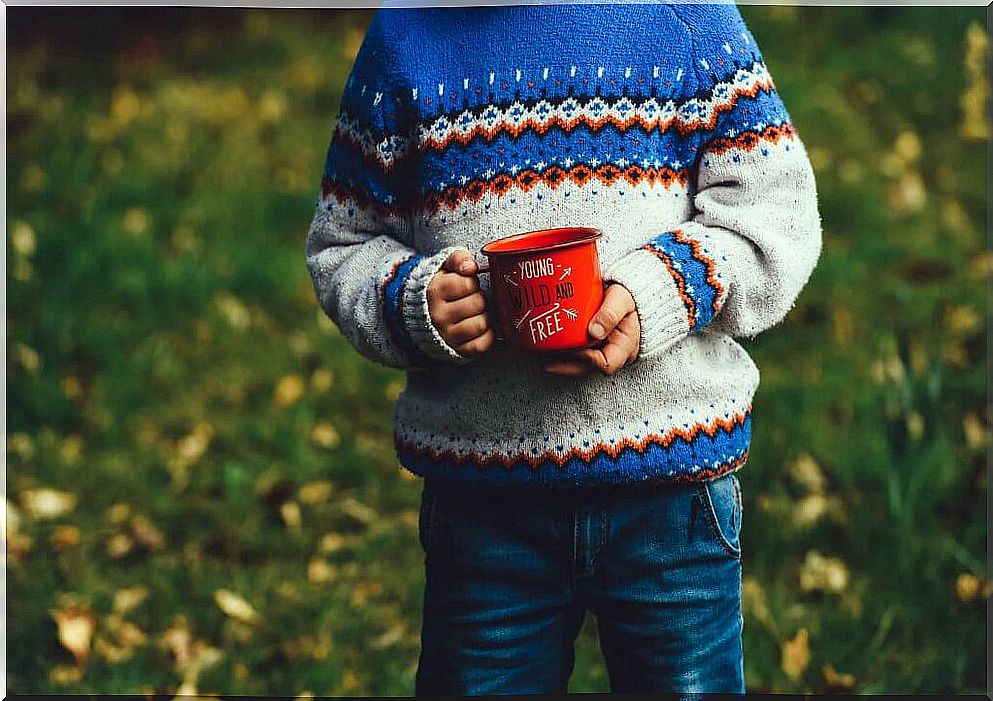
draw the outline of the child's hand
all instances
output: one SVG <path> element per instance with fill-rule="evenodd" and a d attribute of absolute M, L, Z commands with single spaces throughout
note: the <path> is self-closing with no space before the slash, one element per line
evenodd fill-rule
<path fill-rule="evenodd" d="M 626 288 L 617 282 L 607 286 L 604 302 L 590 323 L 589 334 L 595 339 L 605 339 L 603 344 L 596 348 L 581 349 L 565 359 L 547 362 L 543 369 L 550 374 L 573 376 L 585 375 L 597 369 L 607 375 L 612 375 L 637 358 L 640 345 L 640 322 L 636 312 L 634 299 Z"/>
<path fill-rule="evenodd" d="M 484 353 L 492 346 L 495 336 L 485 312 L 485 299 L 480 290 L 477 276 L 478 266 L 473 256 L 466 250 L 456 250 L 447 258 L 440 271 L 434 275 L 427 288 L 428 307 L 431 319 L 445 341 L 463 356 L 472 356 Z"/>

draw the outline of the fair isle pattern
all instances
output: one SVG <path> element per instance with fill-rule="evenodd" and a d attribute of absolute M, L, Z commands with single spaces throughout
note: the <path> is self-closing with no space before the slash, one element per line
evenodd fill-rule
<path fill-rule="evenodd" d="M 404 352 L 417 357 L 419 353 L 415 345 L 409 337 L 403 322 L 404 288 L 411 272 L 423 257 L 417 253 L 395 262 L 380 287 L 380 293 L 385 312 L 386 322 L 393 340 Z"/>
<path fill-rule="evenodd" d="M 635 128 L 663 133 L 673 129 L 685 136 L 697 130 L 713 130 L 719 114 L 731 110 L 743 97 L 754 98 L 762 91 L 773 91 L 775 86 L 764 64 L 756 61 L 750 68 L 740 68 L 729 80 L 716 84 L 705 97 L 695 97 L 685 101 L 631 98 L 625 95 L 618 98 L 595 96 L 579 98 L 570 95 L 561 101 L 542 99 L 532 104 L 516 101 L 506 106 L 489 105 L 477 111 L 467 110 L 457 115 L 442 115 L 432 122 L 418 126 L 418 151 L 443 150 L 455 143 L 465 146 L 477 138 L 490 142 L 502 133 L 516 138 L 528 131 L 543 133 L 555 128 L 568 132 L 583 126 L 595 134 L 609 124 L 622 132 Z"/>
<path fill-rule="evenodd" d="M 676 281 L 680 297 L 687 307 L 690 332 L 698 332 L 705 327 L 719 310 L 725 296 L 725 287 L 719 282 L 720 275 L 717 271 L 716 263 L 703 249 L 702 244 L 686 235 L 682 230 L 677 229 L 665 232 L 646 244 L 645 249 L 662 259 L 669 272 Z"/>
<path fill-rule="evenodd" d="M 396 164 L 406 158 L 411 142 L 410 137 L 394 134 L 379 134 L 373 130 L 362 126 L 359 120 L 353 117 L 343 110 L 338 117 L 333 138 L 340 140 L 342 144 L 361 153 L 365 160 L 375 164 L 383 172 L 389 173 Z"/>
<path fill-rule="evenodd" d="M 751 434 L 751 406 L 742 412 L 685 427 L 675 427 L 662 434 L 639 435 L 597 443 L 585 439 L 572 449 L 560 444 L 554 451 L 538 451 L 482 455 L 463 446 L 439 450 L 397 434 L 394 439 L 397 452 L 403 464 L 416 474 L 426 477 L 444 475 L 448 479 L 501 483 L 506 481 L 551 484 L 610 484 L 656 477 L 675 479 L 696 479 L 709 478 L 739 467 L 747 458 Z"/>

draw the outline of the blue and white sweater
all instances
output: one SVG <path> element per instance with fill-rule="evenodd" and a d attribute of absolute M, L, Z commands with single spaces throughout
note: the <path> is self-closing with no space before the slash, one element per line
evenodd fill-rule
<path fill-rule="evenodd" d="M 347 81 L 306 246 L 307 263 L 321 306 L 359 352 L 376 362 L 407 370 L 407 382 L 393 413 L 395 449 L 402 466 L 426 478 L 491 486 L 557 486 L 713 479 L 746 463 L 751 437 L 751 404 L 760 372 L 735 337 L 751 337 L 783 320 L 809 277 L 821 251 L 821 229 L 814 178 L 808 157 L 753 38 L 734 4 L 615 4 L 573 4 L 431 9 L 381 8 L 375 15 Z M 425 287 L 451 251 L 463 247 L 476 255 L 488 240 L 524 231 L 571 225 L 597 227 L 605 233 L 598 246 L 604 278 L 625 285 L 635 300 L 642 331 L 638 358 L 611 377 L 597 372 L 581 378 L 548 375 L 537 357 L 519 355 L 499 342 L 484 355 L 466 359 L 445 342 L 429 318 Z M 480 276 L 481 291 L 491 301 L 488 276 Z"/>

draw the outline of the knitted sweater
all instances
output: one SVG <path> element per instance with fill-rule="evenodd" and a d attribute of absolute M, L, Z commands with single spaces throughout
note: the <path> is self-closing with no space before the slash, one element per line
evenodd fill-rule
<path fill-rule="evenodd" d="M 353 346 L 372 361 L 407 370 L 407 383 L 394 408 L 394 443 L 401 466 L 425 478 L 485 487 L 544 487 L 714 479 L 746 463 L 752 431 L 751 404 L 760 372 L 735 337 L 751 337 L 784 319 L 820 257 L 821 232 L 814 178 L 808 157 L 753 38 L 734 4 L 653 4 L 599 5 L 574 4 L 421 9 L 381 8 L 374 16 L 346 84 L 306 245 L 307 263 L 321 306 Z M 429 316 L 426 287 L 452 250 L 466 248 L 482 262 L 485 242 L 515 233 L 562 226 L 593 226 L 604 232 L 598 247 L 604 279 L 627 287 L 634 299 L 642 333 L 637 358 L 611 377 L 596 371 L 582 378 L 545 374 L 540 357 L 517 353 L 499 341 L 483 355 L 466 358 L 445 342 Z M 479 285 L 492 310 L 490 277 L 483 275 Z"/>

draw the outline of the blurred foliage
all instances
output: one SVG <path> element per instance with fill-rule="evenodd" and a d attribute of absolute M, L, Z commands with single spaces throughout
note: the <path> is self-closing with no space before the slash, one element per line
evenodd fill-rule
<path fill-rule="evenodd" d="M 419 483 L 396 466 L 390 439 L 391 408 L 404 377 L 360 358 L 318 309 L 304 261 L 304 241 L 341 89 L 369 18 L 369 11 L 11 8 L 8 74 L 7 423 L 8 688 L 21 693 L 411 694 L 418 649 L 423 563 L 416 535 Z M 786 322 L 746 345 L 762 371 L 751 460 L 743 472 L 746 677 L 752 691 L 975 692 L 984 687 L 985 605 L 991 591 L 985 559 L 987 466 L 990 414 L 985 391 L 985 291 L 993 266 L 984 242 L 987 38 L 981 8 L 744 6 L 743 10 L 818 172 L 825 241 L 821 262 Z M 591 617 L 580 635 L 572 690 L 601 691 L 608 687 Z"/>

